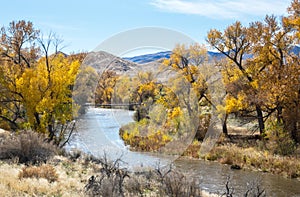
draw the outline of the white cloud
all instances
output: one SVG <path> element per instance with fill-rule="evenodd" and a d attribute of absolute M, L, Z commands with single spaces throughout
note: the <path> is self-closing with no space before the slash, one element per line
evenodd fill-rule
<path fill-rule="evenodd" d="M 267 14 L 283 15 L 290 3 L 290 0 L 227 0 L 216 0 L 212 1 L 202 0 L 194 0 L 190 1 L 186 0 L 151 0 L 150 4 L 160 9 L 161 10 L 175 13 L 190 14 L 205 16 L 211 18 L 215 18 L 230 19 L 251 16 L 264 16 Z"/>

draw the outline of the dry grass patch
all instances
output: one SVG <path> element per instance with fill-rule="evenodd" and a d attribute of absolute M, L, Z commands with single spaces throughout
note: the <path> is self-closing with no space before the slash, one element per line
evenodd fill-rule
<path fill-rule="evenodd" d="M 27 178 L 38 178 L 36 179 L 44 178 L 50 182 L 50 183 L 54 182 L 58 180 L 58 176 L 54 167 L 48 164 L 45 164 L 41 166 L 27 166 L 23 167 L 18 176 L 20 179 Z"/>
<path fill-rule="evenodd" d="M 220 163 L 232 165 L 237 165 L 241 167 L 253 169 L 258 170 L 265 172 L 270 172 L 274 174 L 279 174 L 291 178 L 296 178 L 300 177 L 300 160 L 294 157 L 274 155 L 267 151 L 259 151 L 254 148 L 244 148 L 238 147 L 233 144 L 229 144 L 225 145 L 221 145 L 216 147 L 209 153 L 202 158 L 209 160 L 216 160 L 220 162 Z"/>
<path fill-rule="evenodd" d="M 83 161 L 79 160 L 75 162 L 70 162 L 67 158 L 61 157 L 56 156 L 53 160 L 48 163 L 41 166 L 33 166 L 27 167 L 22 164 L 5 163 L 0 161 L 0 196 L 9 196 L 13 197 L 24 196 L 48 196 L 79 197 L 84 196 L 83 189 L 88 179 L 94 172 L 92 166 L 83 165 Z M 55 180 L 54 182 L 49 180 Z M 72 168 L 72 173 L 70 172 Z"/>

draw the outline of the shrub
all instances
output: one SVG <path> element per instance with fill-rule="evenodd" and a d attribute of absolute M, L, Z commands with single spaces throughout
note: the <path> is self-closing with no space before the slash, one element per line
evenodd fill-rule
<path fill-rule="evenodd" d="M 247 183 L 246 190 L 243 195 L 245 197 L 266 197 L 266 192 L 264 188 L 262 188 L 261 184 L 261 180 L 257 179 L 255 180 L 251 180 L 251 181 Z M 233 186 L 232 188 L 230 185 L 230 178 L 231 177 L 227 176 L 227 180 L 225 184 L 225 191 L 221 196 L 231 197 L 235 196 L 234 194 L 235 190 Z"/>
<path fill-rule="evenodd" d="M 155 130 L 151 130 L 151 132 L 148 126 L 147 127 L 148 122 L 145 118 L 139 122 L 135 123 L 131 123 L 125 126 L 124 126 L 120 129 L 119 134 L 124 141 L 125 145 L 130 145 L 134 150 L 145 151 L 156 151 L 163 147 L 169 142 L 173 139 L 165 132 L 167 131 Z"/>
<path fill-rule="evenodd" d="M 39 134 L 32 131 L 22 131 L 21 133 L 9 136 L 4 139 L 0 144 L 0 159 L 17 159 L 19 163 L 30 164 L 36 164 L 44 162 L 44 163 L 50 158 L 57 152 L 57 148 L 53 145 L 45 141 Z"/>
<path fill-rule="evenodd" d="M 129 194 L 132 196 L 145 196 L 144 194 L 152 192 L 153 188 L 151 188 L 150 179 L 151 178 L 150 176 L 148 180 L 146 176 L 143 175 L 146 173 L 142 173 L 138 174 L 130 175 L 130 178 L 125 181 L 124 187 L 128 194 Z"/>
<path fill-rule="evenodd" d="M 125 169 L 121 169 L 120 166 L 121 159 L 118 159 L 113 162 L 108 160 L 105 154 L 104 156 L 100 161 L 102 167 L 99 174 L 91 176 L 88 181 L 88 182 L 85 186 L 85 193 L 89 196 L 124 196 L 124 181 L 126 177 L 129 177 L 128 173 L 130 173 Z"/>
<path fill-rule="evenodd" d="M 198 197 L 203 196 L 201 195 L 200 182 L 195 179 L 187 176 L 187 175 L 173 169 L 172 170 L 172 166 L 169 166 L 169 170 L 168 168 L 161 168 L 158 166 L 155 170 L 156 173 L 158 178 L 158 182 L 160 183 L 159 190 L 160 196 L 184 197 L 191 197 L 189 196 Z"/>
<path fill-rule="evenodd" d="M 294 140 L 291 138 L 290 133 L 284 130 L 284 126 L 282 124 L 274 122 L 273 122 L 268 125 L 269 128 L 266 134 L 266 138 L 269 140 L 268 147 L 272 153 L 273 152 L 274 154 L 285 155 L 290 155 L 294 153 L 296 149 L 296 146 Z"/>
<path fill-rule="evenodd" d="M 25 178 L 35 178 L 40 179 L 38 178 L 43 178 L 47 179 L 50 183 L 58 180 L 58 176 L 54 167 L 50 165 L 45 165 L 47 164 L 40 166 L 27 166 L 23 168 L 22 169 L 19 174 L 18 176 L 20 179 Z"/>

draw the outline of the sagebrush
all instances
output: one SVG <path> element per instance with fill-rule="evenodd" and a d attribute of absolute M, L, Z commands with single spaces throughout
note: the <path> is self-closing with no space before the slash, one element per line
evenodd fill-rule
<path fill-rule="evenodd" d="M 20 163 L 29 164 L 35 164 L 44 163 L 53 156 L 57 153 L 57 147 L 52 144 L 47 142 L 44 137 L 32 131 L 22 131 L 18 134 L 13 134 L 6 137 L 0 143 L 0 159 L 11 159 L 16 160 Z"/>

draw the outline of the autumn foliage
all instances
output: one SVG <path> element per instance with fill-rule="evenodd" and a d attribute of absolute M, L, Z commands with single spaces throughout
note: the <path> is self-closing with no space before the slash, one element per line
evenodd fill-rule
<path fill-rule="evenodd" d="M 130 131 L 121 132 L 123 139 L 129 144 L 136 147 L 143 147 L 144 141 L 150 140 L 150 136 L 143 137 L 141 123 L 150 122 L 154 120 L 151 115 L 151 106 L 161 105 L 160 110 L 156 107 L 158 115 L 167 110 L 167 115 L 160 118 L 163 130 L 151 127 L 151 133 L 161 132 L 170 137 L 170 141 L 176 139 L 184 122 L 190 119 L 188 113 L 181 116 L 176 112 L 194 111 L 193 116 L 199 117 L 196 135 L 197 139 L 202 140 L 205 136 L 211 116 L 211 111 L 216 110 L 223 122 L 221 128 L 225 136 L 229 136 L 227 125 L 228 117 L 233 115 L 241 119 L 256 119 L 254 131 L 258 131 L 260 139 L 270 140 L 276 144 L 274 148 L 268 147 L 277 153 L 282 155 L 291 154 L 295 148 L 295 144 L 300 142 L 299 120 L 300 98 L 300 83 L 299 54 L 294 50 L 299 42 L 299 14 L 300 2 L 295 0 L 288 9 L 289 16 L 279 19 L 272 15 L 267 17 L 262 21 L 255 21 L 246 26 L 238 21 L 229 26 L 223 31 L 212 29 L 208 32 L 207 41 L 211 46 L 222 54 L 222 58 L 210 59 L 204 46 L 196 44 L 188 46 L 178 44 L 173 50 L 170 58 L 163 61 L 162 67 L 174 72 L 174 78 L 171 77 L 173 87 L 165 87 L 153 78 L 148 78 L 148 82 L 138 78 L 139 85 L 135 93 L 141 106 L 137 109 L 138 115 L 136 119 L 139 123 Z M 214 103 L 210 81 L 215 78 L 211 77 L 217 75 L 216 71 L 221 73 L 225 91 L 224 102 Z M 192 92 L 196 93 L 197 109 L 184 100 L 191 97 Z M 191 92 L 179 94 L 177 89 L 184 88 L 183 81 L 189 85 Z M 152 149 L 146 146 L 146 150 Z"/>
<path fill-rule="evenodd" d="M 76 115 L 76 107 L 72 105 L 72 87 L 79 69 L 81 58 L 74 55 L 68 56 L 58 50 L 62 41 L 54 34 L 50 34 L 47 38 L 38 30 L 36 30 L 31 22 L 21 21 L 13 21 L 6 27 L 1 28 L 0 53 L 0 114 L 1 126 L 11 130 L 32 129 L 38 132 L 48 134 L 48 141 L 53 141 L 59 146 L 64 139 L 66 131 L 72 124 L 73 115 Z"/>

